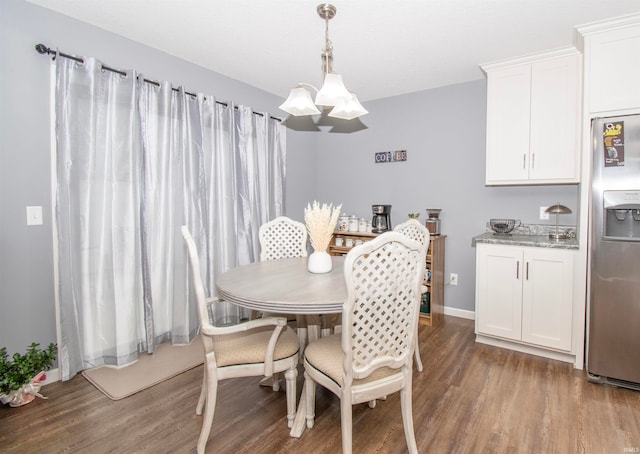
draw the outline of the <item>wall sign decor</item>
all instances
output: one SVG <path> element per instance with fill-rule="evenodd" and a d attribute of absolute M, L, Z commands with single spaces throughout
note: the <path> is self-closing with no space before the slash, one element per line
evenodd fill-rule
<path fill-rule="evenodd" d="M 407 161 L 407 150 L 395 150 L 397 151 L 377 152 L 375 154 L 375 163 L 384 163 L 402 161 Z"/>

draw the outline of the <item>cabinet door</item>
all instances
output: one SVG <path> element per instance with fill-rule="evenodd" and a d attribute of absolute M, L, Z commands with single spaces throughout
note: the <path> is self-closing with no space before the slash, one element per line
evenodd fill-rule
<path fill-rule="evenodd" d="M 482 244 L 478 244 L 476 254 L 476 327 L 477 333 L 490 335 L 519 341 L 521 337 L 522 274 L 522 249 L 508 246 L 501 246 Z"/>
<path fill-rule="evenodd" d="M 579 182 L 580 98 L 580 57 L 577 53 L 538 62 L 532 64 L 531 91 L 530 167 L 529 172 L 529 180 L 549 183 L 558 182 Z"/>
<path fill-rule="evenodd" d="M 573 294 L 573 261 L 574 253 L 570 251 L 552 250 L 541 248 L 524 249 L 524 267 L 522 319 L 522 341 L 541 346 L 569 351 L 571 351 Z"/>
<path fill-rule="evenodd" d="M 589 83 L 588 89 L 589 111 L 594 113 L 635 108 L 640 108 L 640 58 L 640 25 L 632 27 L 608 31 L 588 37 L 587 41 L 587 71 Z"/>
<path fill-rule="evenodd" d="M 486 150 L 486 184 L 502 183 L 506 181 L 524 181 L 528 179 L 530 108 L 531 65 L 527 64 L 492 70 L 488 75 L 487 90 L 487 127 Z"/>

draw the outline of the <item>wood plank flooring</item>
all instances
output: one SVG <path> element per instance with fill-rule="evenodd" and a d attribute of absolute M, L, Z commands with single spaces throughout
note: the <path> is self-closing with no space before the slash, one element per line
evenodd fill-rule
<path fill-rule="evenodd" d="M 439 327 L 420 326 L 421 355 L 426 370 L 414 373 L 413 412 L 419 451 L 425 453 L 614 453 L 640 452 L 640 392 L 588 383 L 584 372 L 575 370 L 568 364 L 474 343 L 473 321 L 446 316 Z M 12 453 L 194 453 L 202 421 L 194 412 L 202 375 L 202 365 L 128 398 L 112 402 L 79 375 L 65 383 L 54 383 L 42 388 L 48 400 L 38 400 L 22 408 L 0 407 L 0 452 Z M 286 425 L 284 392 L 275 393 L 268 388 L 258 386 L 258 378 L 224 380 L 219 387 L 217 409 L 207 449 L 207 453 L 335 453 L 341 450 L 339 402 L 334 396 L 322 389 L 318 389 L 315 427 L 298 439 L 290 439 Z M 366 404 L 353 407 L 354 453 L 406 453 L 399 401 L 396 393 L 370 410 Z M 302 386 L 300 373 L 298 395 Z"/>

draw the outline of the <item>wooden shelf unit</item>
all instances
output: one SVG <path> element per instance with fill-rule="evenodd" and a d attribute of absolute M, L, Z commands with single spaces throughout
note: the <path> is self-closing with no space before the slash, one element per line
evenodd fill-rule
<path fill-rule="evenodd" d="M 357 240 L 368 241 L 378 236 L 380 234 L 374 233 L 351 232 L 347 231 L 335 231 L 329 246 L 329 254 L 335 256 L 346 255 L 350 251 L 353 246 L 349 247 L 343 244 L 343 246 L 336 246 L 335 241 L 336 237 L 342 237 L 346 243 L 347 238 L 351 238 L 354 242 Z"/>
<path fill-rule="evenodd" d="M 426 267 L 431 273 L 430 280 L 424 283 L 427 287 L 430 295 L 430 313 L 420 312 L 420 324 L 431 326 L 439 324 L 442 320 L 444 309 L 444 273 L 445 243 L 446 235 L 430 235 L 430 244 L 426 258 Z"/>
<path fill-rule="evenodd" d="M 430 296 L 430 313 L 420 313 L 420 324 L 430 326 L 438 324 L 442 320 L 444 303 L 444 273 L 445 241 L 446 235 L 431 235 L 429 248 L 426 258 L 426 268 L 431 271 L 431 277 L 429 281 L 424 283 L 429 290 Z M 350 238 L 354 240 L 360 239 L 367 242 L 380 234 L 342 231 L 335 231 L 329 247 L 329 254 L 335 256 L 346 255 L 352 247 L 340 246 L 335 246 L 335 238 L 339 236 L 345 239 Z"/>

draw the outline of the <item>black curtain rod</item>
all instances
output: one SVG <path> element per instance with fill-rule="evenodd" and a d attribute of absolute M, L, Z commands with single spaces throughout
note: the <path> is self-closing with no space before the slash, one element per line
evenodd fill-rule
<path fill-rule="evenodd" d="M 53 55 L 53 60 L 57 56 L 59 56 L 74 60 L 84 65 L 84 61 L 82 58 L 61 52 L 54 51 L 45 45 L 40 43 L 35 45 L 35 50 L 40 54 L 46 54 Z M 115 69 L 105 65 L 102 65 L 102 69 L 106 70 L 125 76 L 128 74 L 124 71 Z M 149 79 L 143 78 L 143 81 L 154 85 L 160 88 L 160 83 Z M 228 103 L 215 100 L 216 103 L 227 107 Z M 185 94 L 194 97 L 198 96 L 196 94 L 185 91 Z M 270 118 L 278 121 L 282 121 L 281 118 L 270 116 Z M 252 113 L 263 117 L 265 115 L 259 112 L 252 112 Z M 172 88 L 175 92 L 180 91 L 176 88 Z M 237 105 L 234 109 L 238 109 Z"/>

